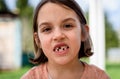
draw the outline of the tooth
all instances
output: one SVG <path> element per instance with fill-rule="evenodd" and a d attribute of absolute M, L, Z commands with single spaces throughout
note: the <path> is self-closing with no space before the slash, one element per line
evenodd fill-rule
<path fill-rule="evenodd" d="M 60 47 L 59 51 L 62 51 L 63 49 L 63 47 Z"/>
<path fill-rule="evenodd" d="M 59 48 L 57 48 L 57 51 L 59 51 Z"/>
<path fill-rule="evenodd" d="M 56 48 L 55 51 L 59 51 L 59 48 Z"/>
<path fill-rule="evenodd" d="M 58 47 L 54 50 L 57 51 L 63 51 L 69 48 L 68 46 L 60 46 L 62 47 Z"/>

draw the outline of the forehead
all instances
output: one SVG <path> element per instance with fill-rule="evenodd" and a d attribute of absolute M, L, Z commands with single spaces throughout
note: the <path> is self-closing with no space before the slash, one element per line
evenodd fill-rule
<path fill-rule="evenodd" d="M 56 3 L 52 2 L 48 2 L 44 4 L 43 4 L 40 9 L 44 8 L 42 7 L 47 7 L 51 8 L 53 5 L 54 9 L 56 5 L 57 6 L 61 7 L 65 9 L 72 10 L 71 8 L 64 4 L 57 2 Z"/>
<path fill-rule="evenodd" d="M 48 19 L 46 20 L 53 19 L 58 19 L 70 17 L 71 19 L 71 17 L 76 18 L 78 18 L 77 15 L 73 10 L 66 6 L 62 4 L 47 2 L 49 3 L 44 4 L 41 8 L 38 13 L 38 20 Z"/>

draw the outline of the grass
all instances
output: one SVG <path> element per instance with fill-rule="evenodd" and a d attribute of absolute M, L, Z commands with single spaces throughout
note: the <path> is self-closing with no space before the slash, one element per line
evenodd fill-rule
<path fill-rule="evenodd" d="M 23 68 L 12 71 L 1 71 L 0 74 L 0 79 L 20 79 L 21 76 L 28 70 L 29 70 L 30 67 L 23 67 Z"/>
<path fill-rule="evenodd" d="M 111 63 L 107 64 L 107 65 L 106 69 L 108 74 L 111 78 L 112 79 L 120 79 L 120 62 L 119 64 L 117 63 Z"/>
<path fill-rule="evenodd" d="M 4 71 L 0 72 L 0 79 L 20 79 L 21 76 L 31 68 L 29 67 L 23 67 L 23 68 L 13 71 L 11 71 L 7 72 L 9 71 Z M 119 79 L 120 77 L 120 64 L 108 63 L 107 62 L 106 71 L 111 78 L 112 79 Z"/>

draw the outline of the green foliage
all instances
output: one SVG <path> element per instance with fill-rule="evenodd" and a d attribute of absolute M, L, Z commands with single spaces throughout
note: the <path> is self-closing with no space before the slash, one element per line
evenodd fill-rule
<path fill-rule="evenodd" d="M 116 32 L 113 28 L 111 22 L 110 24 L 107 18 L 107 15 L 105 18 L 105 34 L 106 38 L 105 36 L 106 40 L 106 49 L 108 49 L 114 47 L 118 47 L 118 43 L 119 45 L 118 41 L 119 43 L 118 37 Z"/>
<path fill-rule="evenodd" d="M 30 27 L 32 27 L 33 13 L 33 8 L 28 2 L 28 0 L 17 0 L 16 2 L 16 6 L 18 10 L 19 15 L 21 20 L 22 26 L 22 50 L 28 52 L 29 51 L 33 51 L 32 46 L 33 48 L 32 39 L 32 28 Z"/>
<path fill-rule="evenodd" d="M 5 2 L 5 0 L 0 0 L 0 12 L 8 12 L 9 10 Z"/>
<path fill-rule="evenodd" d="M 28 0 L 17 0 L 17 1 L 16 5 L 19 11 L 20 18 L 21 17 L 23 17 L 21 18 L 26 17 L 30 19 L 32 17 L 33 11 L 33 7 L 29 5 Z"/>
<path fill-rule="evenodd" d="M 18 7 L 21 11 L 22 10 L 26 7 L 28 6 L 28 0 L 17 0 L 17 9 Z"/>
<path fill-rule="evenodd" d="M 118 47 L 119 45 L 119 40 L 116 32 L 113 28 L 113 25 L 108 21 L 107 14 L 105 14 L 105 40 L 106 50 L 108 50 L 110 48 L 114 47 Z M 89 14 L 90 13 L 86 12 L 86 17 L 89 22 L 88 18 L 89 20 Z"/>

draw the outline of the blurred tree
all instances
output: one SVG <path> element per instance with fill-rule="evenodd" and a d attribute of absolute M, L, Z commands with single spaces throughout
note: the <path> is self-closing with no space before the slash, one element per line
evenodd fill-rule
<path fill-rule="evenodd" d="M 105 39 L 106 51 L 110 48 L 114 47 L 118 47 L 119 45 L 119 40 L 116 32 L 113 28 L 113 26 L 108 20 L 106 12 L 105 15 Z M 86 18 L 88 22 L 89 25 L 89 12 L 86 12 Z"/>
<path fill-rule="evenodd" d="M 17 0 L 17 1 L 16 5 L 19 11 L 20 18 L 21 16 L 22 18 L 24 17 L 27 18 L 25 17 L 30 18 L 31 18 L 33 13 L 33 7 L 29 5 L 28 0 Z"/>
<path fill-rule="evenodd" d="M 28 0 L 17 0 L 16 2 L 16 6 L 18 10 L 19 15 L 22 23 L 22 50 L 25 52 L 29 52 L 33 51 L 33 47 L 32 40 L 33 42 L 32 37 L 32 27 L 31 29 L 32 25 L 32 20 L 33 16 L 32 18 L 33 14 L 33 7 L 30 5 L 29 4 Z"/>
<path fill-rule="evenodd" d="M 108 50 L 110 48 L 114 47 L 118 47 L 119 46 L 119 42 L 118 37 L 116 32 L 113 28 L 112 25 L 108 20 L 107 15 L 105 15 L 105 34 L 106 38 L 105 36 L 106 40 L 106 50 Z"/>
<path fill-rule="evenodd" d="M 5 1 L 6 0 L 0 0 L 0 13 L 7 12 L 9 12 L 9 9 L 8 9 L 6 4 Z"/>

